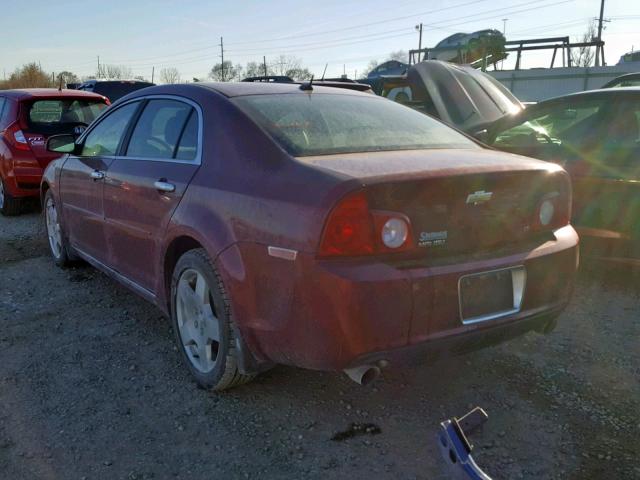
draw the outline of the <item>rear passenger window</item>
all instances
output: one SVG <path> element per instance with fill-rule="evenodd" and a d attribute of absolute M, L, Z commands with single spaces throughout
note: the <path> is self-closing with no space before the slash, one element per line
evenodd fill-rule
<path fill-rule="evenodd" d="M 174 159 L 177 146 L 186 123 L 193 109 L 187 104 L 172 100 L 151 100 L 146 106 L 136 125 L 130 139 L 126 155 L 132 157 L 167 159 Z"/>
<path fill-rule="evenodd" d="M 176 155 L 176 159 L 185 160 L 193 160 L 196 158 L 198 137 L 198 116 L 196 111 L 192 110 L 191 114 L 182 134 Z"/>

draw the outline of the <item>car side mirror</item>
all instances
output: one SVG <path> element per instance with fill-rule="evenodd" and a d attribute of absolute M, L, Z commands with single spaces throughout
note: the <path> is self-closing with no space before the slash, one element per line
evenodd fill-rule
<path fill-rule="evenodd" d="M 49 137 L 46 147 L 48 151 L 62 154 L 69 153 L 74 153 L 75 149 L 76 149 L 75 136 L 71 134 L 62 134 Z"/>

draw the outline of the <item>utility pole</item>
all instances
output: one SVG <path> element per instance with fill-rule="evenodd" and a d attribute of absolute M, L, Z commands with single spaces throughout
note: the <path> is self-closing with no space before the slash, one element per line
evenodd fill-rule
<path fill-rule="evenodd" d="M 600 13 L 599 17 L 598 30 L 598 42 L 602 42 L 602 34 L 603 24 L 604 8 L 605 0 L 601 0 Z M 599 44 L 596 48 L 595 66 L 600 66 L 600 59 L 602 55 L 602 63 L 604 63 L 604 57 L 601 44 Z"/>
<path fill-rule="evenodd" d="M 96 75 L 99 80 L 100 77 L 100 58 L 98 54 L 97 59 L 97 73 Z"/>
<path fill-rule="evenodd" d="M 506 24 L 508 20 L 508 18 L 504 18 L 503 20 L 502 18 L 503 26 L 503 36 L 505 39 L 506 41 Z M 501 70 L 503 69 L 504 59 L 502 59 L 501 62 Z M 494 63 L 494 67 L 495 69 L 495 65 Z"/>
<path fill-rule="evenodd" d="M 268 76 L 268 71 L 267 67 L 266 56 L 263 56 L 263 60 L 264 74 L 265 77 Z"/>
<path fill-rule="evenodd" d="M 220 38 L 221 58 L 221 79 L 223 83 L 225 81 L 224 62 L 224 52 L 223 41 L 223 37 Z"/>
<path fill-rule="evenodd" d="M 418 56 L 418 64 L 421 60 L 422 52 L 419 51 L 422 49 L 422 42 L 423 24 L 421 23 L 415 27 L 419 32 L 419 46 L 418 51 L 419 49 Z"/>
<path fill-rule="evenodd" d="M 152 66 L 152 70 L 151 83 L 154 83 L 154 76 L 155 70 L 155 66 Z"/>

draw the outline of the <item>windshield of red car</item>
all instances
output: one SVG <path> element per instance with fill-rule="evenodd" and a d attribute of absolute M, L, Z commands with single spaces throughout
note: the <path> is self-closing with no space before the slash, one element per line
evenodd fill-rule
<path fill-rule="evenodd" d="M 26 115 L 30 133 L 48 134 L 69 133 L 76 126 L 80 124 L 90 124 L 100 113 L 107 105 L 103 102 L 99 100 L 65 98 L 57 99 L 37 100 L 27 105 L 27 111 Z"/>
<path fill-rule="evenodd" d="M 391 101 L 373 96 L 362 96 L 338 94 L 312 93 L 308 95 L 291 94 L 242 96 L 231 100 L 257 123 L 292 156 L 324 155 L 376 151 L 420 149 L 464 148 L 472 149 L 480 148 L 472 141 L 453 129 L 425 115 Z"/>

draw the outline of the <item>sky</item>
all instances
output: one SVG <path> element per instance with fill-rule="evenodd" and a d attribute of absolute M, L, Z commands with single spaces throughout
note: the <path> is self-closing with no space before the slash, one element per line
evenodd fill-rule
<path fill-rule="evenodd" d="M 318 77 L 328 63 L 326 77 L 338 76 L 345 72 L 352 77 L 365 71 L 370 60 L 384 61 L 390 52 L 418 47 L 417 24 L 423 23 L 423 46 L 432 46 L 452 33 L 494 28 L 505 32 L 508 40 L 568 35 L 576 41 L 585 30 L 590 20 L 598 16 L 601 0 L 425 0 L 369 0 L 365 1 L 333 0 L 308 1 L 296 0 L 160 0 L 150 1 L 128 0 L 22 0 L 5 12 L 0 33 L 0 74 L 7 75 L 22 64 L 37 61 L 48 72 L 68 70 L 82 76 L 95 74 L 99 55 L 101 63 L 128 66 L 133 73 L 150 79 L 154 66 L 156 74 L 163 68 L 176 67 L 182 79 L 205 78 L 213 65 L 220 62 L 220 37 L 224 37 L 224 57 L 234 63 L 261 62 L 264 54 L 268 62 L 283 54 L 296 57 Z M 608 64 L 615 64 L 623 53 L 640 48 L 640 1 L 607 0 L 605 6 L 605 56 Z M 523 68 L 544 67 L 550 64 L 551 52 L 537 52 L 523 56 Z M 513 55 L 504 62 L 504 69 L 512 68 Z"/>

